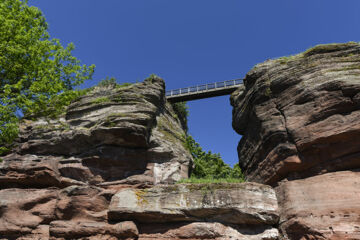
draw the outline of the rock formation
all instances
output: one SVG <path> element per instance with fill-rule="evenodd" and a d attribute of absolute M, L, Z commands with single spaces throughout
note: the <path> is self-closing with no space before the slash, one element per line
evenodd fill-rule
<path fill-rule="evenodd" d="M 185 129 L 173 108 L 165 99 L 165 85 L 162 79 L 154 77 L 127 87 L 96 87 L 70 105 L 64 115 L 56 119 L 23 120 L 20 126 L 20 134 L 11 153 L 1 157 L 0 168 L 0 239 L 108 239 L 120 239 L 159 240 L 182 239 L 251 240 L 360 239 L 360 189 L 360 45 L 355 43 L 320 45 L 301 54 L 269 61 L 256 65 L 244 78 L 245 86 L 234 92 L 231 97 L 233 108 L 233 128 L 243 136 L 238 147 L 240 165 L 250 182 L 234 184 L 175 184 L 179 179 L 188 177 L 192 159 L 184 143 Z"/>
<path fill-rule="evenodd" d="M 360 239 L 360 211 L 358 190 L 359 182 L 358 170 L 360 166 L 360 45 L 356 43 L 320 45 L 301 54 L 269 61 L 256 65 L 245 77 L 244 86 L 232 94 L 231 101 L 233 108 L 233 128 L 243 136 L 238 146 L 239 163 L 249 180 L 276 186 L 276 190 L 281 214 L 279 226 L 284 239 Z"/>
<path fill-rule="evenodd" d="M 157 78 L 122 88 L 96 88 L 69 106 L 64 118 L 50 120 L 24 121 L 22 125 L 18 148 L 15 154 L 5 157 L 4 162 L 7 169 L 13 169 L 18 167 L 15 162 L 25 163 L 29 167 L 29 171 L 33 172 L 32 165 L 46 167 L 48 174 L 52 176 L 48 181 L 57 182 L 58 187 L 72 185 L 76 182 L 80 185 L 87 183 L 108 186 L 120 183 L 163 183 L 174 182 L 188 175 L 188 169 L 191 157 L 183 145 L 185 133 L 169 104 L 165 104 L 164 91 L 164 82 Z M 25 175 L 32 184 L 45 184 L 46 182 L 38 176 Z M 20 173 L 24 166 L 20 166 Z M 17 177 L 12 174 L 10 178 Z M 21 184 L 18 180 L 15 184 Z"/>
<path fill-rule="evenodd" d="M 177 180 L 188 177 L 191 160 L 191 155 L 185 147 L 185 131 L 176 113 L 164 97 L 165 87 L 163 80 L 156 78 L 150 78 L 141 83 L 137 83 L 127 87 L 96 87 L 69 106 L 64 116 L 57 119 L 49 119 L 23 120 L 20 126 L 20 135 L 16 142 L 16 146 L 9 155 L 3 156 L 0 165 L 0 239 L 145 239 L 233 239 L 274 240 L 278 238 L 280 232 L 274 227 L 279 219 L 277 202 L 275 192 L 271 187 L 255 183 L 234 184 L 174 185 Z"/>
<path fill-rule="evenodd" d="M 249 180 L 273 184 L 284 178 L 293 179 L 306 177 L 322 173 L 342 170 L 353 169 L 360 167 L 360 150 L 359 145 L 360 129 L 360 47 L 357 43 L 321 45 L 296 56 L 267 61 L 254 67 L 246 76 L 244 80 L 245 88 L 235 91 L 230 99 L 234 107 L 233 116 L 233 126 L 236 131 L 243 136 L 238 146 L 239 160 L 241 167 L 245 170 Z"/>
<path fill-rule="evenodd" d="M 20 136 L 11 154 L 3 157 L 0 166 L 0 238 L 18 239 L 46 239 L 50 238 L 69 239 L 87 237 L 95 239 L 113 239 L 139 236 L 137 226 L 131 222 L 109 222 L 107 214 L 111 198 L 119 189 L 151 186 L 160 183 L 173 183 L 188 176 L 191 156 L 184 146 L 185 133 L 175 113 L 164 97 L 165 87 L 163 80 L 156 77 L 127 87 L 97 87 L 70 105 L 65 115 L 58 119 L 23 120 L 20 126 Z"/>

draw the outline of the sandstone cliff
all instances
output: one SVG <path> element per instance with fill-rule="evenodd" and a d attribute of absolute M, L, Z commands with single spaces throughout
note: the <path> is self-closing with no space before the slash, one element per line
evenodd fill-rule
<path fill-rule="evenodd" d="M 70 105 L 63 117 L 55 120 L 39 119 L 34 121 L 24 120 L 20 127 L 20 134 L 16 147 L 11 154 L 3 157 L 0 166 L 0 237 L 25 239 L 57 237 L 70 238 L 89 236 L 136 237 L 138 232 L 134 223 L 130 222 L 110 224 L 107 220 L 107 210 L 112 195 L 119 189 L 126 187 L 140 187 L 161 183 L 173 183 L 188 176 L 191 155 L 184 147 L 184 131 L 170 104 L 166 103 L 164 95 L 165 87 L 163 80 L 156 77 L 124 88 L 97 87 Z"/>
<path fill-rule="evenodd" d="M 245 77 L 244 86 L 232 94 L 231 101 L 233 108 L 233 128 L 243 136 L 238 146 L 239 163 L 249 180 L 276 186 L 277 195 L 281 211 L 280 218 L 280 228 L 284 239 L 360 239 L 360 211 L 358 193 L 360 158 L 360 45 L 356 43 L 320 45 L 298 55 L 272 60 L 256 65 Z"/>
<path fill-rule="evenodd" d="M 1 157 L 0 170 L 0 239 L 138 239 L 149 240 L 184 239 L 251 240 L 360 239 L 359 173 L 360 159 L 360 47 L 357 43 L 320 45 L 299 55 L 267 61 L 256 66 L 244 78 L 245 86 L 232 93 L 231 100 L 233 107 L 233 128 L 243 136 L 238 147 L 240 165 L 251 182 L 236 184 L 175 184 L 179 179 L 188 177 L 192 156 L 184 146 L 184 127 L 171 106 L 164 98 L 165 85 L 162 79 L 154 77 L 127 87 L 97 87 L 70 105 L 62 117 L 54 119 L 23 120 L 15 147 L 9 155 Z"/>
<path fill-rule="evenodd" d="M 145 239 L 232 239 L 273 240 L 278 239 L 279 233 L 275 226 L 279 220 L 277 200 L 275 192 L 271 187 L 255 183 L 193 185 L 189 184 L 173 185 L 182 178 L 187 178 L 192 159 L 190 154 L 184 146 L 185 131 L 179 119 L 169 103 L 164 99 L 165 83 L 159 78 L 150 78 L 141 83 L 137 83 L 127 87 L 97 87 L 70 105 L 62 118 L 52 119 L 22 120 L 20 135 L 11 154 L 2 157 L 0 165 L 0 239 Z"/>

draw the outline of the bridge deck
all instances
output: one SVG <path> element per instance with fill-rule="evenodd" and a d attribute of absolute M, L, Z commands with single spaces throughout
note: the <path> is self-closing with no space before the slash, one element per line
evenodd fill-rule
<path fill-rule="evenodd" d="M 180 102 L 193 100 L 213 97 L 226 95 L 230 94 L 235 90 L 240 87 L 243 83 L 242 79 L 236 79 L 220 82 L 212 83 L 190 87 L 166 91 L 166 97 L 169 102 Z"/>

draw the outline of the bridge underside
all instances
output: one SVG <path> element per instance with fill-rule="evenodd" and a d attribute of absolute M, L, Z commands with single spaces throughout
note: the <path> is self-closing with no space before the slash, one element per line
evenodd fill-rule
<path fill-rule="evenodd" d="M 166 97 L 168 101 L 173 103 L 180 102 L 195 100 L 213 97 L 228 95 L 230 94 L 241 86 L 238 85 L 233 87 L 219 88 L 197 92 L 182 94 L 181 95 L 169 96 Z"/>

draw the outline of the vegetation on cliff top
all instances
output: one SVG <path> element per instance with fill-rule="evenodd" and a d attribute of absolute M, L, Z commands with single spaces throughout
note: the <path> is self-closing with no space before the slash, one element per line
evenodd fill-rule
<path fill-rule="evenodd" d="M 97 85 L 99 87 L 109 87 L 118 88 L 127 87 L 133 85 L 130 83 L 126 83 L 126 82 L 121 84 L 117 83 L 116 78 L 112 77 L 111 78 L 107 77 L 106 78 L 101 80 Z"/>
<path fill-rule="evenodd" d="M 320 44 L 310 48 L 305 51 L 304 52 L 293 55 L 285 56 L 275 59 L 275 60 L 281 62 L 279 63 L 284 64 L 292 60 L 294 60 L 305 57 L 308 57 L 316 54 L 327 53 L 335 51 L 356 45 L 359 45 L 359 43 L 350 41 L 351 42 L 343 43 L 336 43 L 324 44 Z"/>
<path fill-rule="evenodd" d="M 238 164 L 237 164 L 232 168 L 222 160 L 219 154 L 214 154 L 210 152 L 212 151 L 205 152 L 195 140 L 190 136 L 186 136 L 186 147 L 190 152 L 194 160 L 192 168 L 191 175 L 189 179 L 183 179 L 177 183 L 207 183 L 230 182 L 244 182 L 244 177 Z"/>
<path fill-rule="evenodd" d="M 18 120 L 23 116 L 29 117 L 36 116 L 49 116 L 57 114 L 63 111 L 64 106 L 68 105 L 71 101 L 79 96 L 83 92 L 74 90 L 74 86 L 78 86 L 86 80 L 91 79 L 95 66 L 80 65 L 80 61 L 71 54 L 74 46 L 71 42 L 67 47 L 63 47 L 58 39 L 51 39 L 47 30 L 48 26 L 42 13 L 39 9 L 27 5 L 26 1 L 14 0 L 3 0 L 0 4 L 0 53 L 0 64 L 1 68 L 0 75 L 0 155 L 4 154 L 7 150 L 7 145 L 10 145 L 13 140 L 18 134 Z"/>

